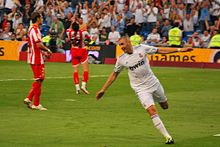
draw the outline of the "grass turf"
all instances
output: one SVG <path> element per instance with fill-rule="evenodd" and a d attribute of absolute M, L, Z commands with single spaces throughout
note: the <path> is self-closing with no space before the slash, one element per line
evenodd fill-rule
<path fill-rule="evenodd" d="M 43 84 L 42 90 L 41 103 L 50 110 L 42 112 L 29 110 L 23 103 L 23 100 L 26 96 L 32 84 L 32 72 L 29 66 L 24 62 L 4 61 L 0 61 L 0 147 L 7 147 L 11 146 L 22 147 L 39 146 L 43 147 L 52 146 L 63 147 L 67 146 L 76 147 L 157 147 L 164 146 L 164 139 L 153 126 L 151 120 L 142 107 L 130 87 L 128 78 L 127 71 L 123 71 L 113 85 L 107 91 L 103 98 L 99 101 L 95 101 L 95 94 L 102 86 L 113 68 L 113 65 L 90 65 L 90 79 L 88 85 L 88 89 L 91 95 L 75 95 L 72 77 L 72 68 L 70 63 L 46 63 L 46 78 Z M 220 93 L 219 88 L 220 87 L 219 76 L 220 70 L 208 69 L 174 68 L 168 68 L 154 67 L 153 70 L 156 76 L 160 79 L 169 100 L 170 108 L 165 111 L 158 107 L 159 114 L 165 125 L 174 138 L 176 143 L 172 146 L 183 147 L 220 147 L 220 137 L 214 137 L 215 134 L 220 134 L 220 109 L 219 105 L 220 101 L 219 97 Z M 6 81 L 6 79 L 15 79 Z"/>

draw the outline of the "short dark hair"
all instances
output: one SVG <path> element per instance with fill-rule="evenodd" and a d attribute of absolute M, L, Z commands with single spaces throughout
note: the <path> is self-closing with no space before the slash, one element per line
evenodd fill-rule
<path fill-rule="evenodd" d="M 40 13 L 38 12 L 34 12 L 31 14 L 31 18 L 32 22 L 33 23 L 37 22 L 37 19 L 41 17 Z"/>
<path fill-rule="evenodd" d="M 74 31 L 78 31 L 79 29 L 79 24 L 75 22 L 72 24 L 72 28 Z"/>
<path fill-rule="evenodd" d="M 175 22 L 173 26 L 175 27 L 179 27 L 179 22 Z"/>

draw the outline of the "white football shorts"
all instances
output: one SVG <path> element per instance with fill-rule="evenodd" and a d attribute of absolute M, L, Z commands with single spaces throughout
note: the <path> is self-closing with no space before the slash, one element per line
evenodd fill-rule
<path fill-rule="evenodd" d="M 155 90 L 153 91 L 151 91 L 143 90 L 137 93 L 136 94 L 143 107 L 146 109 L 150 107 L 151 105 L 155 105 L 155 102 L 158 102 L 159 103 L 167 101 L 167 97 L 165 95 L 164 90 L 161 84 L 158 84 Z"/>

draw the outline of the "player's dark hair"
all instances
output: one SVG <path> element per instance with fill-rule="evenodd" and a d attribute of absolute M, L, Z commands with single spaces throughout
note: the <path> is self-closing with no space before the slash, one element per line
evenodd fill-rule
<path fill-rule="evenodd" d="M 179 22 L 175 22 L 173 26 L 175 27 L 179 27 Z"/>
<path fill-rule="evenodd" d="M 78 31 L 79 29 L 79 24 L 75 22 L 72 24 L 72 28 L 74 31 Z"/>
<path fill-rule="evenodd" d="M 39 12 L 33 12 L 31 15 L 31 17 L 32 23 L 36 23 L 38 18 L 42 17 L 41 16 Z"/>

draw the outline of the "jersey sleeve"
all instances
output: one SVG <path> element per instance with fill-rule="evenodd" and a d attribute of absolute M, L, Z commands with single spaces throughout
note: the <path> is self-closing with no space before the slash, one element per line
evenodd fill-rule
<path fill-rule="evenodd" d="M 124 67 L 120 62 L 120 58 L 119 58 L 116 63 L 114 68 L 114 72 L 121 72 L 124 68 Z"/>
<path fill-rule="evenodd" d="M 34 42 L 37 43 L 41 41 L 41 38 L 39 32 L 40 32 L 39 29 L 35 28 L 31 30 L 31 33 L 33 37 Z"/>
<path fill-rule="evenodd" d="M 157 53 L 158 49 L 157 47 L 156 49 L 156 47 L 143 44 L 140 45 L 144 48 L 146 54 L 153 54 Z"/>

